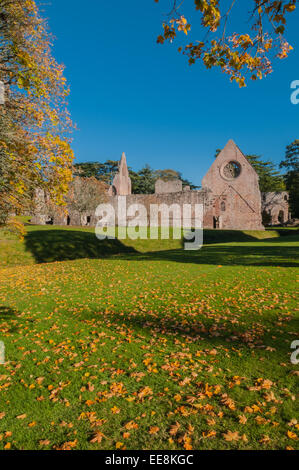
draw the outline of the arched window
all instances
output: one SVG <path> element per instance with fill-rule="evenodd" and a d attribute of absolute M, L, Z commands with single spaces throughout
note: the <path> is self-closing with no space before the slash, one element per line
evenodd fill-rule
<path fill-rule="evenodd" d="M 221 210 L 223 213 L 226 209 L 226 206 L 224 200 L 223 202 L 222 200 L 221 204 L 220 208 L 221 206 Z"/>

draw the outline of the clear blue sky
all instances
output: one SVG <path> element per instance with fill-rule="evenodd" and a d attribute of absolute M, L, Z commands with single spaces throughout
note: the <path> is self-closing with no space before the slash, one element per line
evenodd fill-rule
<path fill-rule="evenodd" d="M 171 168 L 181 171 L 186 178 L 199 185 L 203 176 L 213 161 L 216 148 L 222 148 L 229 138 L 233 138 L 243 152 L 259 154 L 278 163 L 283 158 L 286 145 L 299 136 L 299 105 L 292 105 L 290 101 L 290 82 L 299 78 L 298 12 L 290 16 L 288 39 L 295 49 L 288 59 L 275 61 L 273 74 L 263 81 L 249 82 L 247 88 L 239 89 L 237 85 L 229 83 L 228 77 L 216 70 L 208 71 L 199 64 L 189 67 L 185 57 L 177 53 L 177 45 L 157 45 L 156 38 L 161 31 L 162 12 L 168 12 L 169 0 L 160 0 L 161 6 L 152 0 L 117 0 L 113 1 L 95 0 L 53 0 L 41 6 L 42 14 L 48 18 L 50 28 L 55 37 L 54 55 L 58 61 L 66 66 L 65 74 L 71 87 L 70 112 L 79 129 L 75 132 L 73 146 L 77 162 L 119 159 L 122 152 L 126 152 L 129 165 L 137 171 L 147 163 L 156 169 Z M 193 6 L 193 0 L 185 0 L 189 4 Z M 198 15 L 193 19 L 198 22 Z M 242 5 L 250 3 L 242 1 Z"/>

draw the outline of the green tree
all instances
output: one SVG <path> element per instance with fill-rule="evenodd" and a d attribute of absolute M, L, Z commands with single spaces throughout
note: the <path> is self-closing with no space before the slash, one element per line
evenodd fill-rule
<path fill-rule="evenodd" d="M 175 170 L 171 169 L 167 169 L 163 170 L 157 170 L 155 171 L 156 179 L 160 178 L 161 179 L 167 181 L 167 180 L 178 179 L 183 182 L 183 187 L 188 186 L 190 186 L 190 189 L 193 190 L 198 189 L 198 186 L 195 185 L 188 180 L 184 178 L 183 178 L 181 173 Z"/>
<path fill-rule="evenodd" d="M 132 184 L 132 192 L 135 194 L 150 194 L 154 193 L 155 189 L 155 182 L 157 178 L 153 169 L 148 165 L 147 165 L 139 171 L 135 172 L 131 170 L 129 171 Z"/>
<path fill-rule="evenodd" d="M 259 177 L 259 186 L 261 192 L 280 192 L 286 190 L 284 179 L 280 172 L 276 168 L 275 164 L 270 161 L 263 161 L 261 157 L 256 155 L 246 155 L 247 160 L 251 163 L 257 173 Z"/>
<path fill-rule="evenodd" d="M 184 178 L 180 177 L 182 178 L 180 178 L 183 184 L 183 188 L 187 186 L 189 186 L 191 190 L 195 190 L 199 189 L 199 186 L 195 185 L 188 180 Z"/>
<path fill-rule="evenodd" d="M 287 146 L 284 160 L 280 164 L 280 168 L 287 170 L 284 176 L 286 187 L 289 192 L 289 198 L 291 213 L 293 217 L 299 218 L 299 140 L 297 139 Z"/>
<path fill-rule="evenodd" d="M 166 169 L 162 170 L 156 170 L 155 173 L 157 179 L 159 178 L 163 180 L 168 181 L 174 179 L 181 179 L 181 175 L 178 171 L 171 169 Z"/>
<path fill-rule="evenodd" d="M 118 169 L 118 162 L 113 160 L 108 160 L 104 163 L 96 162 L 88 162 L 78 163 L 74 164 L 74 176 L 78 176 L 90 178 L 93 177 L 97 179 L 105 182 L 109 185 L 112 181 L 113 177 L 116 173 Z"/>

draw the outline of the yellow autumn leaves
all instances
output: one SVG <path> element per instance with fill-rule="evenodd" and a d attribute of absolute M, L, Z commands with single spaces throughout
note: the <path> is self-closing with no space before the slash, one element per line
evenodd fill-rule
<path fill-rule="evenodd" d="M 272 72 L 272 63 L 275 56 L 281 59 L 287 57 L 292 48 L 282 36 L 284 34 L 288 14 L 294 12 L 296 5 L 296 0 L 291 0 L 280 2 L 268 0 L 261 2 L 257 0 L 251 0 L 252 9 L 247 13 L 246 24 L 249 23 L 252 33 L 245 33 L 229 35 L 227 31 L 230 18 L 235 12 L 238 16 L 238 4 L 233 2 L 230 7 L 226 6 L 224 1 L 214 0 L 195 0 L 195 10 L 201 13 L 201 26 L 208 31 L 204 40 L 196 40 L 184 46 L 179 46 L 179 51 L 188 56 L 190 65 L 200 59 L 207 68 L 220 67 L 222 71 L 230 76 L 230 80 L 238 83 L 240 87 L 245 86 L 245 77 L 248 71 L 252 80 L 261 79 Z M 188 34 L 192 26 L 181 12 L 182 3 L 178 6 L 174 1 L 169 21 L 163 23 L 163 34 L 157 37 L 157 42 L 162 44 L 166 41 L 173 42 L 179 31 Z M 215 33 L 210 40 L 209 33 Z M 269 54 L 273 50 L 274 57 Z M 241 24 L 240 14 L 238 18 Z"/>

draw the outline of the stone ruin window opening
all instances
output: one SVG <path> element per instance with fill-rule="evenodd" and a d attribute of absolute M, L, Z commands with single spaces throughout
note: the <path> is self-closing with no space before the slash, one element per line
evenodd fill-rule
<path fill-rule="evenodd" d="M 224 164 L 224 165 L 221 170 L 221 173 L 224 179 L 229 180 L 233 180 L 240 176 L 241 172 L 241 166 L 238 162 L 234 161 L 229 161 L 228 163 Z"/>
<path fill-rule="evenodd" d="M 226 205 L 224 201 L 222 201 L 220 207 L 222 212 L 225 212 L 226 210 Z"/>
<path fill-rule="evenodd" d="M 67 226 L 69 226 L 71 222 L 71 220 L 70 216 L 67 216 Z"/>
<path fill-rule="evenodd" d="M 91 216 L 87 216 L 86 219 L 86 225 L 89 226 L 91 222 Z"/>
<path fill-rule="evenodd" d="M 54 223 L 54 218 L 49 216 L 46 221 L 46 223 L 45 221 L 46 225 L 53 225 Z"/>
<path fill-rule="evenodd" d="M 220 220 L 219 216 L 214 216 L 213 219 L 213 228 L 215 229 L 219 229 L 220 227 Z"/>
<path fill-rule="evenodd" d="M 278 219 L 279 223 L 282 224 L 284 223 L 284 213 L 281 209 L 279 212 Z"/>
<path fill-rule="evenodd" d="M 272 223 L 272 217 L 270 212 L 265 210 L 262 213 L 262 221 L 263 225 L 270 226 Z"/>

